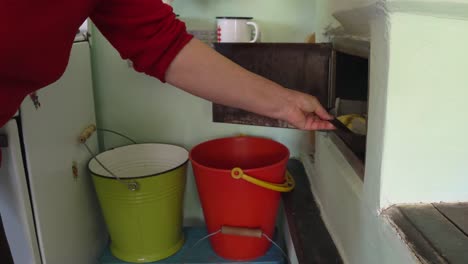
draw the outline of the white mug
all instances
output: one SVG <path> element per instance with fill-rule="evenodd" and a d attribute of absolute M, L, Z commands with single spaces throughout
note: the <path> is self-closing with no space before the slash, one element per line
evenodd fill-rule
<path fill-rule="evenodd" d="M 248 42 L 252 43 L 257 41 L 259 36 L 259 28 L 256 23 L 251 21 L 253 17 L 217 17 L 217 42 Z M 252 36 L 252 31 L 250 27 L 253 27 L 253 39 Z"/>

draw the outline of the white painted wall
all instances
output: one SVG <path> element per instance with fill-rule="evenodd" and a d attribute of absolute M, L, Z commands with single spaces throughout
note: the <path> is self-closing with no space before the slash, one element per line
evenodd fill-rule
<path fill-rule="evenodd" d="M 377 5 L 375 0 L 353 0 L 349 1 L 331 0 L 316 0 L 316 10 L 320 10 L 315 15 L 315 24 L 317 25 L 318 37 L 319 42 L 328 41 L 329 39 L 323 34 L 328 30 L 343 27 L 347 34 L 354 36 L 352 37 L 368 38 L 370 33 L 369 20 L 373 19 L 376 15 L 381 10 L 380 5 Z"/>
<path fill-rule="evenodd" d="M 261 38 L 263 42 L 304 42 L 311 33 L 315 32 L 316 28 L 312 14 L 314 13 L 316 0 L 246 0 L 177 0 L 172 3 L 175 12 L 180 15 L 180 19 L 187 22 L 188 29 L 210 29 L 215 30 L 215 21 L 217 16 L 251 16 L 259 25 L 262 33 Z"/>
<path fill-rule="evenodd" d="M 378 0 L 329 0 L 330 4 L 330 11 L 333 13 L 346 10 L 349 10 L 362 8 L 376 3 L 380 1 Z"/>
<path fill-rule="evenodd" d="M 468 155 L 468 141 L 466 134 L 468 127 L 466 120 L 466 99 L 468 95 L 468 53 L 466 49 L 468 45 L 468 21 L 398 13 L 391 16 L 390 67 L 386 113 L 383 117 L 386 121 L 382 171 L 382 180 L 381 207 L 396 203 L 468 201 L 468 169 L 467 165 Z"/>
<path fill-rule="evenodd" d="M 373 264 L 377 263 L 388 264 L 403 263 L 407 264 L 418 263 L 414 257 L 392 227 L 378 215 L 378 211 L 373 206 L 373 201 L 368 199 L 367 188 L 343 157 L 337 148 L 324 133 L 317 134 L 317 153 L 314 165 L 307 159 L 303 159 L 310 178 L 313 192 L 318 201 L 322 216 L 344 262 L 354 264 Z"/>
<path fill-rule="evenodd" d="M 371 21 L 371 52 L 370 57 L 371 65 L 369 117 L 369 124 L 365 181 L 361 180 L 325 133 L 319 133 L 316 138 L 317 146 L 314 164 L 304 155 L 303 160 L 310 178 L 312 189 L 321 210 L 322 216 L 345 263 L 360 264 L 367 264 L 382 263 L 386 264 L 403 263 L 418 263 L 396 232 L 380 214 L 380 182 L 384 132 L 385 132 L 385 121 L 382 117 L 386 110 L 389 57 L 389 25 L 387 16 L 381 16 Z"/>

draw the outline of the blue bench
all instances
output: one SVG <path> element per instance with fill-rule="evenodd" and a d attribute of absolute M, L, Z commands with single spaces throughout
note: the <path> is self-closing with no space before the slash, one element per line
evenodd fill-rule
<path fill-rule="evenodd" d="M 285 264 L 286 262 L 280 250 L 273 245 L 265 255 L 255 260 L 248 262 L 239 262 L 226 260 L 216 255 L 211 247 L 208 239 L 205 240 L 199 243 L 196 247 L 192 248 L 195 243 L 208 234 L 204 227 L 188 227 L 184 229 L 186 241 L 184 245 L 178 253 L 168 258 L 151 263 L 158 264 L 180 264 L 184 263 L 189 264 L 216 264 L 220 263 L 227 264 L 241 263 L 260 264 Z M 118 259 L 113 256 L 108 248 L 107 248 L 100 260 L 100 264 L 130 264 Z"/>

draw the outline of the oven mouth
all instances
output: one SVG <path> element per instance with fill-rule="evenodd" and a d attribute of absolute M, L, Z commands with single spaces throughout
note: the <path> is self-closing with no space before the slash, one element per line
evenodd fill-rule
<path fill-rule="evenodd" d="M 337 129 L 333 132 L 356 157 L 364 164 L 366 156 L 367 127 L 369 83 L 369 66 L 370 42 L 343 37 L 333 37 L 333 50 L 330 79 L 331 92 L 329 112 L 337 117 L 332 123 Z M 357 117 L 362 122 L 355 122 L 351 121 L 350 116 Z M 356 129 L 358 124 L 361 129 Z"/>
<path fill-rule="evenodd" d="M 367 136 L 364 134 L 360 134 L 355 132 L 336 118 L 329 121 L 335 126 L 336 130 L 333 131 L 345 144 L 357 157 L 361 162 L 365 163 L 366 146 L 366 142 Z"/>

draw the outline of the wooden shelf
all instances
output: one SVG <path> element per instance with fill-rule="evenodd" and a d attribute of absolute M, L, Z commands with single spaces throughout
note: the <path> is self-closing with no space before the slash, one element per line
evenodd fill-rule
<path fill-rule="evenodd" d="M 458 203 L 456 204 L 429 204 L 413 205 L 395 206 L 387 210 L 385 214 L 389 216 L 391 220 L 408 245 L 414 252 L 417 257 L 424 263 L 463 264 L 468 262 L 468 203 Z"/>
<path fill-rule="evenodd" d="M 265 255 L 257 259 L 250 261 L 233 261 L 224 259 L 218 256 L 212 249 L 208 239 L 200 240 L 207 235 L 207 231 L 205 227 L 184 227 L 185 241 L 184 246 L 175 254 L 165 259 L 148 263 L 149 264 L 219 264 L 285 264 L 286 262 L 280 250 L 272 245 Z M 120 260 L 113 256 L 109 248 L 107 248 L 100 259 L 100 264 L 131 264 L 131 263 Z M 275 243 L 280 243 L 277 239 Z"/>
<path fill-rule="evenodd" d="M 310 185 L 306 172 L 301 162 L 297 160 L 290 160 L 288 164 L 288 171 L 294 178 L 296 182 L 296 187 L 292 192 L 283 194 L 284 205 L 289 228 L 297 257 L 299 263 L 310 264 L 308 263 L 325 264 L 341 264 L 343 262 L 333 241 L 321 217 L 320 211 L 311 192 Z"/>

